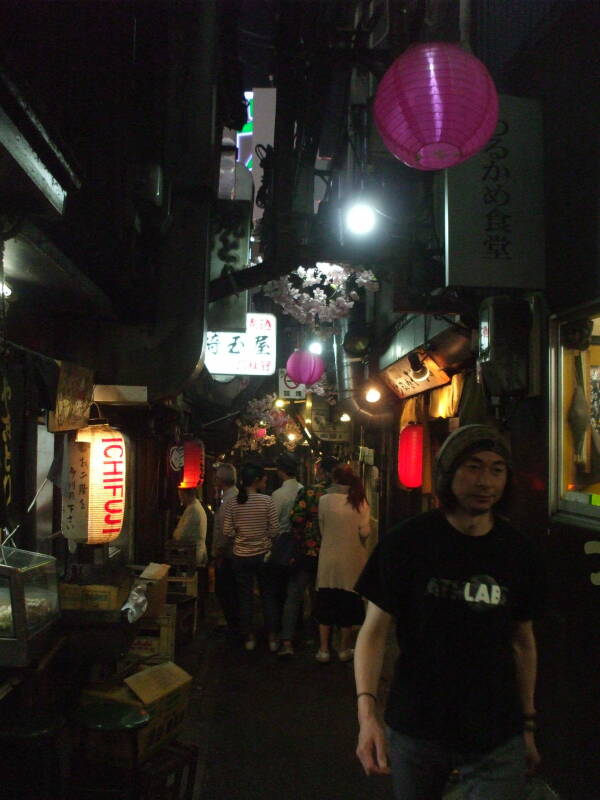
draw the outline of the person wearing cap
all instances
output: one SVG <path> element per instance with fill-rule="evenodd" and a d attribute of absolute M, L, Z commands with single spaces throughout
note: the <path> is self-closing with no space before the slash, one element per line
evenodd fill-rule
<path fill-rule="evenodd" d="M 282 627 L 282 645 L 278 655 L 289 657 L 294 655 L 293 640 L 305 592 L 308 586 L 313 596 L 321 540 L 318 517 L 319 501 L 332 483 L 332 471 L 339 463 L 338 459 L 332 456 L 324 456 L 315 463 L 317 481 L 313 485 L 299 489 L 290 513 L 291 530 L 304 540 L 304 556 L 288 580 Z"/>
<path fill-rule="evenodd" d="M 544 571 L 535 545 L 499 515 L 506 506 L 512 473 L 511 456 L 506 442 L 492 427 L 471 424 L 458 429 L 443 443 L 436 460 L 435 489 L 441 507 L 398 524 L 376 546 L 355 588 L 368 600 L 366 619 L 356 642 L 355 662 L 359 731 L 356 753 L 367 776 L 392 772 L 396 800 L 440 800 L 451 771 L 457 770 L 465 797 L 480 800 L 513 800 L 522 796 L 527 772 L 533 771 L 540 760 L 535 741 L 535 687 L 537 654 L 532 622 L 543 610 Z M 377 691 L 390 621 L 394 620 L 399 651 L 385 711 L 388 739 L 378 718 Z"/>

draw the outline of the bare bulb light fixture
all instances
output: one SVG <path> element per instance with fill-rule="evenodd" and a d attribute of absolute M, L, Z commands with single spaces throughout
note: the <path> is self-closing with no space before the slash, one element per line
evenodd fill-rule
<path fill-rule="evenodd" d="M 413 352 L 408 355 L 408 360 L 410 365 L 410 369 L 409 373 L 411 378 L 416 382 L 426 381 L 430 374 L 428 367 L 423 363 L 416 352 Z"/>
<path fill-rule="evenodd" d="M 381 393 L 376 387 L 372 387 L 368 389 L 365 395 L 365 400 L 370 403 L 378 402 L 381 398 Z"/>
<path fill-rule="evenodd" d="M 376 222 L 375 212 L 372 206 L 362 202 L 353 205 L 348 208 L 345 219 L 347 229 L 353 234 L 362 235 L 368 234 L 374 229 Z"/>

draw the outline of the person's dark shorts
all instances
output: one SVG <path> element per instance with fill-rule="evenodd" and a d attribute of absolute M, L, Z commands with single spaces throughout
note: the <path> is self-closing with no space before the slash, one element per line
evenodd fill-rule
<path fill-rule="evenodd" d="M 340 589 L 323 588 L 317 591 L 314 617 L 319 624 L 328 625 L 334 625 L 342 627 L 350 627 L 363 624 L 365 614 L 363 600 L 359 595 L 352 592 Z"/>

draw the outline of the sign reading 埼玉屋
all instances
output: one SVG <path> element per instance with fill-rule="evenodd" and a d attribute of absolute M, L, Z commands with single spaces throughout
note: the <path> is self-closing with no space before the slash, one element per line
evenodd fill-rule
<path fill-rule="evenodd" d="M 273 375 L 276 368 L 276 317 L 270 314 L 248 313 L 246 317 L 246 332 L 207 332 L 205 366 L 213 375 Z"/>

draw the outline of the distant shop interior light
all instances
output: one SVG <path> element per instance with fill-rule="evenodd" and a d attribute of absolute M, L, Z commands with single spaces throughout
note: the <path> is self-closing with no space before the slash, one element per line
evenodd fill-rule
<path fill-rule="evenodd" d="M 11 288 L 8 284 L 4 282 L 0 282 L 0 295 L 6 298 L 10 297 L 12 293 L 12 289 Z"/>
<path fill-rule="evenodd" d="M 285 402 L 283 399 L 279 398 L 275 401 L 275 405 L 277 408 L 281 408 L 284 407 L 285 403 Z"/>
<path fill-rule="evenodd" d="M 345 215 L 345 222 L 347 230 L 352 234 L 361 235 L 365 235 L 371 233 L 374 229 L 376 225 L 376 213 L 374 207 L 367 202 L 362 201 L 351 204 L 347 209 Z"/>
<path fill-rule="evenodd" d="M 340 416 L 340 422 L 347 422 L 351 421 L 351 418 L 349 414 L 345 412 Z"/>
<path fill-rule="evenodd" d="M 365 400 L 370 403 L 374 403 L 378 402 L 381 398 L 381 392 L 375 387 L 370 387 L 367 391 L 365 395 Z"/>

